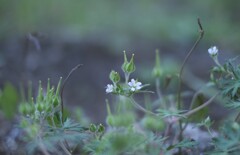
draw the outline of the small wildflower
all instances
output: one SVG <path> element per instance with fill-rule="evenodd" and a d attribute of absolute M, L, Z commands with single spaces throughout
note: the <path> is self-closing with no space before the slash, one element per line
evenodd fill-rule
<path fill-rule="evenodd" d="M 214 46 L 210 48 L 209 47 L 208 52 L 214 61 L 217 65 L 218 67 L 222 68 L 222 66 L 219 62 L 218 59 L 217 55 L 218 57 L 218 48 L 215 46 Z"/>
<path fill-rule="evenodd" d="M 209 52 L 210 56 L 214 57 L 217 56 L 218 52 L 218 48 L 215 46 L 212 47 L 208 49 L 208 54 Z"/>
<path fill-rule="evenodd" d="M 128 82 L 129 87 L 130 85 L 130 90 L 134 92 L 135 91 L 140 90 L 142 87 L 142 83 L 137 81 L 133 79 L 131 79 L 131 82 Z"/>
<path fill-rule="evenodd" d="M 108 84 L 106 89 L 106 93 L 109 93 L 113 92 L 114 88 L 115 87 L 111 84 Z"/>

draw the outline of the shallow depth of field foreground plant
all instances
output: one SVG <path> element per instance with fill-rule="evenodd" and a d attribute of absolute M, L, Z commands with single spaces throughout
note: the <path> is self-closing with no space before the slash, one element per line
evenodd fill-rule
<path fill-rule="evenodd" d="M 155 92 L 147 90 L 149 85 L 142 83 L 141 79 L 131 76 L 136 69 L 134 55 L 129 59 L 126 52 L 123 53 L 124 59 L 121 67 L 124 77 L 118 71 L 112 70 L 109 75 L 110 83 L 106 85 L 106 94 L 115 96 L 113 100 L 106 100 L 107 115 L 106 121 L 101 124 L 90 124 L 84 127 L 80 122 L 76 122 L 67 115 L 62 100 L 62 96 L 64 85 L 71 74 L 78 66 L 72 70 L 62 85 L 61 78 L 56 89 L 50 85 L 50 79 L 46 91 L 44 94 L 40 81 L 38 95 L 35 99 L 31 98 L 31 91 L 29 91 L 29 99 L 24 101 L 19 108 L 22 117 L 21 122 L 21 126 L 25 132 L 23 140 L 27 142 L 26 151 L 27 154 L 42 154 L 46 155 L 57 154 L 81 154 L 85 155 L 89 154 L 104 155 L 135 155 L 198 154 L 240 154 L 240 112 L 232 119 L 221 125 L 219 129 L 212 129 L 213 122 L 208 113 L 208 105 L 212 103 L 214 99 L 221 98 L 226 108 L 230 108 L 239 111 L 240 105 L 240 67 L 237 63 L 237 58 L 228 60 L 224 65 L 218 61 L 218 57 L 221 53 L 216 46 L 210 47 L 207 52 L 216 64 L 211 70 L 209 82 L 199 90 L 190 94 L 182 90 L 183 73 L 185 65 L 202 38 L 204 33 L 200 20 L 198 20 L 199 32 L 199 36 L 193 46 L 187 54 L 180 68 L 179 72 L 171 75 L 166 75 L 160 60 L 159 52 L 156 50 L 156 56 L 155 65 L 152 72 L 152 77 L 155 78 Z M 174 86 L 175 94 L 169 94 L 165 91 L 171 82 Z M 151 94 L 156 96 L 155 100 L 147 98 L 139 101 L 136 96 L 146 96 Z M 210 88 L 214 88 L 213 94 L 208 92 Z M 190 103 L 185 103 L 190 100 L 185 100 L 186 96 L 191 99 Z M 143 114 L 139 116 L 139 111 Z"/>

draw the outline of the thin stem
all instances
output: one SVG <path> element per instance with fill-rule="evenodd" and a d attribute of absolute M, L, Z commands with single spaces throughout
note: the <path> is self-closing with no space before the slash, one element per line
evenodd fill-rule
<path fill-rule="evenodd" d="M 217 57 L 213 58 L 214 62 L 221 68 L 222 68 L 222 66 L 219 62 Z"/>
<path fill-rule="evenodd" d="M 155 81 L 156 85 L 156 89 L 157 95 L 160 100 L 161 101 L 162 101 L 163 108 L 166 109 L 166 105 L 164 101 L 162 93 L 160 87 L 161 86 L 160 83 L 160 79 L 158 78 L 156 78 L 156 83 Z"/>
<path fill-rule="evenodd" d="M 212 138 L 213 137 L 214 137 L 209 127 L 207 127 L 208 132 Z"/>
<path fill-rule="evenodd" d="M 163 135 L 164 138 L 168 136 L 170 132 L 172 127 L 172 123 L 169 123 L 167 126 L 167 127 L 164 133 L 164 137 Z M 166 138 L 163 142 L 165 143 L 168 138 Z"/>
<path fill-rule="evenodd" d="M 148 114 L 150 114 L 156 116 L 158 115 L 146 109 L 140 105 L 131 97 L 129 97 L 131 102 L 132 102 L 135 107 L 144 112 Z"/>
<path fill-rule="evenodd" d="M 199 36 L 198 38 L 191 49 L 190 50 L 184 60 L 181 66 L 179 74 L 179 81 L 177 95 L 177 107 L 179 111 L 181 108 L 181 92 L 182 82 L 182 78 L 181 80 L 182 76 L 183 70 L 187 61 L 197 46 L 201 40 L 204 34 L 204 30 L 203 30 L 199 17 L 198 20 L 199 32 Z M 179 120 L 179 129 L 180 127 L 179 141 L 183 140 L 182 139 L 182 122 L 183 121 Z M 179 148 L 179 154 L 181 154 L 181 148 Z"/>
<path fill-rule="evenodd" d="M 125 83 L 128 84 L 130 74 L 129 73 L 125 73 Z"/>
<path fill-rule="evenodd" d="M 204 30 L 203 30 L 199 17 L 198 20 L 198 24 L 200 29 L 199 32 L 199 36 L 197 40 L 196 41 L 193 46 L 188 53 L 183 62 L 180 69 L 179 76 L 178 90 L 177 95 L 177 106 L 179 110 L 181 107 L 181 102 L 180 104 L 181 96 L 181 92 L 182 82 L 182 78 L 181 80 L 182 76 L 183 70 L 187 61 L 197 46 L 201 40 L 204 34 Z"/>
<path fill-rule="evenodd" d="M 53 124 L 54 128 L 56 128 L 56 124 L 55 124 L 53 116 L 51 116 L 52 126 Z"/>
<path fill-rule="evenodd" d="M 189 109 L 190 111 L 193 107 L 196 99 L 200 93 L 203 93 L 203 90 L 212 86 L 214 85 L 208 83 L 208 84 L 205 85 L 196 92 L 195 93 L 192 99 Z"/>
<path fill-rule="evenodd" d="M 62 113 L 61 121 L 63 125 L 64 119 L 64 109 L 63 98 L 63 94 L 64 88 L 69 78 L 72 74 L 73 72 L 79 68 L 81 68 L 79 67 L 83 65 L 81 64 L 79 64 L 73 68 L 69 73 L 65 80 L 64 79 L 63 85 L 62 85 L 60 94 L 61 100 L 61 115 Z"/>
<path fill-rule="evenodd" d="M 194 109 L 187 112 L 188 113 L 183 114 L 184 117 L 188 117 L 193 114 L 207 106 L 211 103 L 212 103 L 213 100 L 217 97 L 219 93 L 218 93 L 213 96 L 207 101 L 203 104 Z"/>

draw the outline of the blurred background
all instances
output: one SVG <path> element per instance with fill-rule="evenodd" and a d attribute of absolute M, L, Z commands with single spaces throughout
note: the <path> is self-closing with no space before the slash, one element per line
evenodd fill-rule
<path fill-rule="evenodd" d="M 36 94 L 39 79 L 46 86 L 47 79 L 50 78 L 53 85 L 56 85 L 60 77 L 66 78 L 71 69 L 78 64 L 84 65 L 72 75 L 68 82 L 64 91 L 64 101 L 70 110 L 76 108 L 82 108 L 86 115 L 94 122 L 105 122 L 106 111 L 105 98 L 112 98 L 111 95 L 106 95 L 105 91 L 105 87 L 110 81 L 108 78 L 109 72 L 113 69 L 121 73 L 121 64 L 123 61 L 123 50 L 126 50 L 128 56 L 135 52 L 135 61 L 137 66 L 137 70 L 131 77 L 137 78 L 144 83 L 149 83 L 152 85 L 149 89 L 154 91 L 154 79 L 151 74 L 155 58 L 155 50 L 159 49 L 161 56 L 161 62 L 165 68 L 177 72 L 177 68 L 195 41 L 198 35 L 198 31 L 197 18 L 200 18 L 205 31 L 205 35 L 199 46 L 187 64 L 189 69 L 194 76 L 198 76 L 204 81 L 208 81 L 210 67 L 214 65 L 206 50 L 211 46 L 216 45 L 220 50 L 220 61 L 224 63 L 224 60 L 237 54 L 239 49 L 240 32 L 239 30 L 240 22 L 238 13 L 240 5 L 240 1 L 234 0 L 230 1 L 208 0 L 195 1 L 189 0 L 155 0 L 151 1 L 143 0 L 134 1 L 122 0 L 106 0 L 102 1 L 94 0 L 43 0 L 39 1 L 27 0 L 12 1 L 4 0 L 0 0 L 0 81 L 1 95 L 8 94 L 0 100 L 0 126 L 11 120 L 17 112 L 10 110 L 20 102 L 19 88 L 21 84 L 25 89 L 31 80 Z"/>

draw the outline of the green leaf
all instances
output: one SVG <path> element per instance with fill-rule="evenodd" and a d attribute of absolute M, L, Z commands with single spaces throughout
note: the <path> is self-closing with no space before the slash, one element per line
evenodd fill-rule
<path fill-rule="evenodd" d="M 7 82 L 6 84 L 5 82 L 4 88 L 1 94 L 0 95 L 0 110 L 2 110 L 5 115 L 8 119 L 11 119 L 14 115 L 16 111 L 17 107 L 17 104 L 19 97 L 18 93 L 16 89 L 13 85 Z"/>
<path fill-rule="evenodd" d="M 175 148 L 192 148 L 199 143 L 197 143 L 197 142 L 192 140 L 186 139 L 184 139 L 184 140 L 176 144 L 172 145 L 170 145 L 167 149 L 167 150 L 171 150 Z"/>

